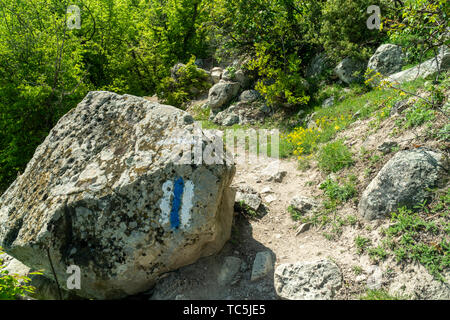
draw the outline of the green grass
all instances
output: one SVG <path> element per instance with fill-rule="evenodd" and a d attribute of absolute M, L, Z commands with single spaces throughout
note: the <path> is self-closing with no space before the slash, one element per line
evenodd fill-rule
<path fill-rule="evenodd" d="M 217 125 L 208 120 L 209 110 L 198 107 L 195 112 L 194 118 L 201 123 L 204 129 L 217 129 L 221 130 L 238 129 L 246 130 L 251 128 L 260 129 L 269 129 L 280 128 L 280 135 L 279 154 L 280 158 L 288 158 L 294 156 L 294 152 L 300 148 L 303 149 L 301 169 L 308 169 L 310 158 L 304 159 L 308 155 L 314 155 L 319 148 L 319 144 L 324 144 L 335 138 L 337 132 L 344 129 L 358 119 L 364 119 L 374 115 L 377 118 L 384 119 L 388 114 L 387 110 L 391 107 L 398 101 L 402 99 L 395 91 L 387 89 L 367 91 L 367 87 L 356 86 L 352 86 L 349 92 L 343 92 L 344 87 L 332 86 L 331 88 L 327 88 L 318 94 L 317 102 L 331 95 L 336 95 L 336 104 L 331 108 L 322 108 L 320 103 L 309 108 L 314 114 L 313 120 L 322 123 L 319 135 L 316 131 L 308 132 L 302 140 L 300 145 L 294 145 L 287 136 L 292 132 L 291 120 L 297 117 L 283 117 L 279 119 L 267 118 L 262 124 L 250 125 L 235 125 L 231 127 L 225 127 Z M 401 87 L 406 90 L 414 92 L 426 82 L 422 79 L 417 80 L 404 84 Z M 331 162 L 326 160 L 326 155 L 324 156 L 325 165 L 324 170 L 327 170 L 328 165 L 331 165 L 330 170 L 338 170 Z M 357 111 L 359 113 L 358 117 L 352 117 Z M 271 151 L 269 146 L 269 156 Z M 303 145 L 304 142 L 309 145 Z M 343 164 L 337 164 L 338 167 Z M 311 135 L 311 139 L 307 138 Z"/>
<path fill-rule="evenodd" d="M 328 173 L 333 172 L 337 172 L 346 167 L 353 165 L 354 161 L 352 158 L 352 154 L 348 147 L 344 144 L 342 140 L 335 140 L 337 141 L 330 142 L 323 146 L 319 151 L 317 155 L 317 159 L 319 168 L 323 171 Z"/>
<path fill-rule="evenodd" d="M 392 105 L 396 102 L 401 99 L 398 95 L 398 93 L 388 89 L 384 89 L 382 90 L 373 90 L 363 94 L 355 92 L 350 93 L 347 98 L 339 102 L 332 108 L 323 108 L 320 106 L 315 107 L 314 110 L 316 112 L 315 119 L 318 119 L 324 117 L 333 117 L 343 115 L 354 114 L 358 111 L 360 111 L 359 119 L 365 119 L 371 116 L 374 112 L 382 107 L 386 104 Z M 402 84 L 400 88 L 414 93 L 418 88 L 422 87 L 425 82 L 424 78 Z M 348 124 L 352 123 L 356 118 L 348 122 Z"/>
<path fill-rule="evenodd" d="M 415 105 L 410 109 L 406 111 L 405 116 L 405 121 L 404 125 L 406 128 L 410 128 L 419 126 L 426 122 L 433 121 L 435 118 L 435 111 L 430 109 L 429 105 L 423 104 L 418 104 L 416 105 Z"/>
<path fill-rule="evenodd" d="M 406 298 L 407 297 L 394 296 L 390 295 L 387 291 L 382 289 L 376 290 L 370 290 L 370 289 L 366 291 L 365 295 L 361 296 L 360 295 L 360 300 L 405 300 Z"/>
<path fill-rule="evenodd" d="M 415 261 L 420 263 L 438 280 L 445 281 L 441 273 L 450 267 L 450 243 L 449 238 L 450 234 L 448 224 L 442 223 L 438 224 L 433 221 L 427 221 L 417 212 L 402 207 L 398 212 L 392 214 L 391 221 L 392 225 L 385 231 L 387 235 L 399 240 L 392 243 L 392 252 L 398 261 Z"/>
<path fill-rule="evenodd" d="M 328 199 L 332 201 L 336 201 L 339 203 L 345 202 L 354 197 L 357 193 L 355 183 L 356 176 L 351 176 L 342 184 L 338 184 L 340 183 L 330 178 L 328 178 L 320 185 L 319 189 L 324 190 L 324 194 L 328 197 Z"/>
<path fill-rule="evenodd" d="M 355 237 L 354 241 L 357 248 L 357 251 L 359 254 L 363 252 L 370 246 L 371 242 L 371 240 L 369 239 L 358 235 L 358 236 Z"/>
<path fill-rule="evenodd" d="M 378 245 L 380 246 L 369 248 L 367 249 L 368 254 L 372 261 L 376 262 L 377 263 L 386 259 L 388 255 L 388 253 L 385 248 L 381 245 Z"/>
<path fill-rule="evenodd" d="M 356 276 L 357 275 L 361 275 L 363 271 L 362 267 L 358 266 L 353 266 L 353 268 L 352 269 Z"/>
<path fill-rule="evenodd" d="M 292 216 L 290 217 L 295 221 L 300 221 L 303 215 L 301 212 L 291 205 L 287 208 L 288 213 Z"/>

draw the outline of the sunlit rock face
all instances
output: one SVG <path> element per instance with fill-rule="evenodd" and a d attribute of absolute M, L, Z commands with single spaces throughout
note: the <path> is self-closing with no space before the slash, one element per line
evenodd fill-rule
<path fill-rule="evenodd" d="M 81 289 L 76 291 L 78 296 L 92 298 L 119 298 L 146 290 L 154 284 L 156 278 L 163 273 L 195 262 L 200 257 L 213 254 L 220 250 L 230 236 L 233 212 L 234 192 L 229 188 L 235 172 L 234 164 L 228 153 L 211 148 L 213 136 L 201 130 L 189 114 L 173 107 L 162 105 L 129 95 L 120 95 L 109 92 L 90 92 L 81 103 L 62 118 L 35 152 L 25 171 L 0 198 L 0 244 L 10 255 L 32 268 L 43 269 L 46 277 L 54 279 L 49 262 L 51 257 L 58 280 L 64 289 L 68 277 L 67 268 L 73 264 L 81 268 Z"/>

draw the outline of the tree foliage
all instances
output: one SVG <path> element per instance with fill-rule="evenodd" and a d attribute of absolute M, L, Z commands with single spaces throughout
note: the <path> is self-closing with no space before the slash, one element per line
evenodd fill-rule
<path fill-rule="evenodd" d="M 385 0 L 109 0 L 0 0 L 0 193 L 4 191 L 31 158 L 36 147 L 41 142 L 63 114 L 72 108 L 91 90 L 106 90 L 143 96 L 159 93 L 169 103 L 180 106 L 190 98 L 195 86 L 204 84 L 202 76 L 196 75 L 191 61 L 185 75 L 177 82 L 170 81 L 170 70 L 176 62 L 188 63 L 191 58 L 211 58 L 219 62 L 226 62 L 238 57 L 247 57 L 248 66 L 258 77 L 256 87 L 273 107 L 287 107 L 296 111 L 310 104 L 321 79 L 313 81 L 306 76 L 307 65 L 320 52 L 335 62 L 348 56 L 366 59 L 384 41 L 406 42 L 413 39 L 411 52 L 420 47 L 420 39 L 432 51 L 441 44 L 448 44 L 443 36 L 448 28 L 448 0 L 393 1 Z M 371 5 L 379 5 L 384 22 L 382 31 L 368 29 L 365 24 L 369 16 L 366 8 Z M 81 16 L 81 29 L 69 29 L 66 22 L 70 17 L 66 10 L 69 5 L 79 6 Z"/>

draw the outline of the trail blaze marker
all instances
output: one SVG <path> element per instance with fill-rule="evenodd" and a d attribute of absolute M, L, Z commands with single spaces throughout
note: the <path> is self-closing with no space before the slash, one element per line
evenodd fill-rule
<path fill-rule="evenodd" d="M 193 206 L 194 186 L 193 182 L 189 180 L 185 182 L 180 176 L 173 181 L 169 180 L 163 184 L 163 190 L 164 194 L 160 204 L 161 214 L 161 223 L 164 224 L 170 223 L 171 228 L 175 230 L 180 228 L 184 229 L 188 227 L 191 214 L 191 210 Z"/>

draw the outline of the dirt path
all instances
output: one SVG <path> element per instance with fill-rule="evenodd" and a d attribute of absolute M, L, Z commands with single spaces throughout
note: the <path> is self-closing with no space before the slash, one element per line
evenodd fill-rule
<path fill-rule="evenodd" d="M 298 236 L 296 230 L 299 224 L 293 221 L 287 209 L 292 198 L 297 195 L 314 198 L 322 194 L 318 186 L 325 178 L 315 167 L 303 172 L 297 169 L 298 163 L 294 160 L 280 160 L 279 170 L 287 173 L 282 182 L 267 181 L 260 175 L 273 160 L 262 156 L 257 163 L 237 162 L 237 171 L 232 185 L 235 189 L 250 187 L 260 194 L 266 214 L 259 220 L 250 220 L 238 215 L 235 218 L 231 239 L 217 256 L 202 259 L 195 264 L 166 275 L 155 288 L 153 299 L 277 299 L 273 283 L 273 271 L 262 280 L 250 281 L 253 262 L 257 252 L 270 251 L 274 258 L 274 269 L 281 263 L 290 263 L 328 258 L 336 262 L 340 267 L 344 275 L 344 282 L 348 284 L 338 294 L 337 298 L 348 299 L 362 291 L 363 286 L 358 286 L 353 279 L 353 267 L 357 265 L 370 272 L 370 263 L 368 259 L 357 255 L 352 245 L 357 226 L 351 227 L 344 227 L 344 231 L 339 241 L 329 241 L 322 235 L 323 231 L 314 227 Z M 227 256 L 239 257 L 242 261 L 241 268 L 231 283 L 222 286 L 217 284 L 217 279 L 223 266 L 224 260 Z M 347 208 L 350 214 L 356 213 L 356 206 Z"/>

